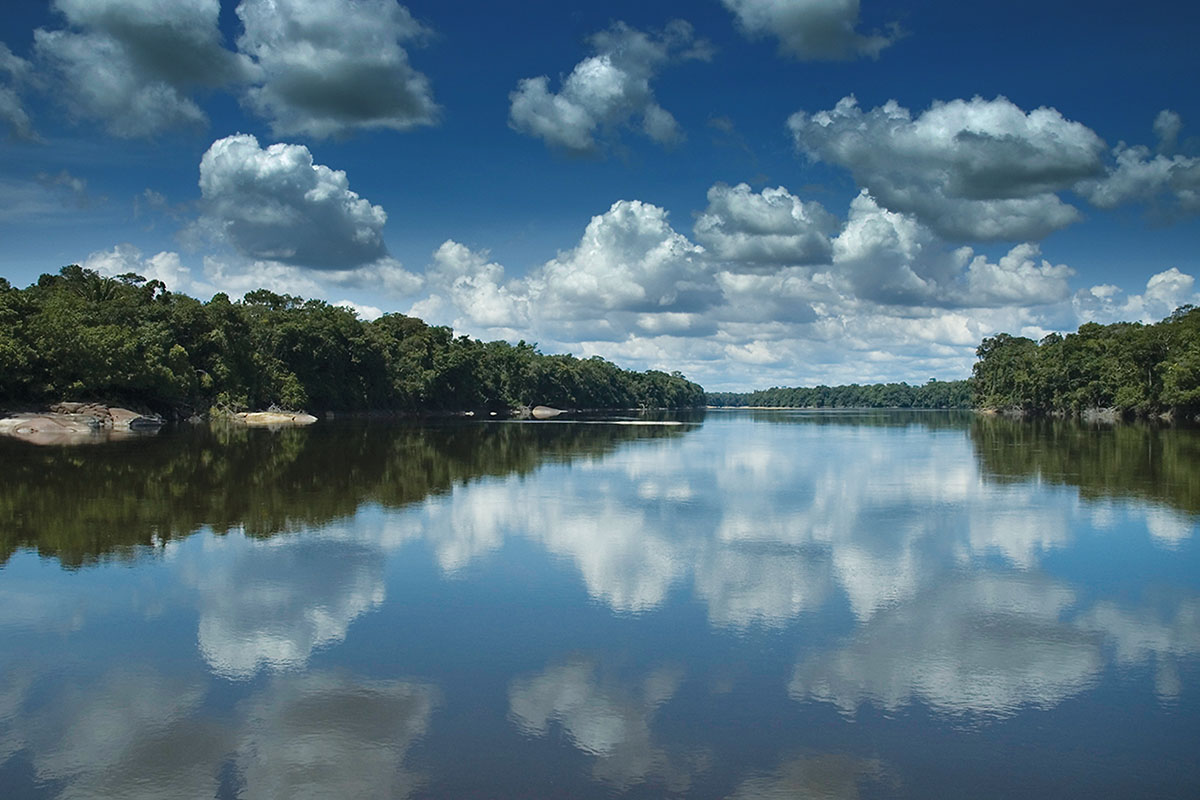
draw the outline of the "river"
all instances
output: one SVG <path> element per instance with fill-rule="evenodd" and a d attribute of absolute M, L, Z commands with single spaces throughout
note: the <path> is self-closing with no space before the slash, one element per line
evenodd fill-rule
<path fill-rule="evenodd" d="M 306 429 L 183 428 L 105 445 L 48 448 L 0 440 L 0 795 L 6 798 L 599 797 L 1200 797 L 1200 432 L 1188 429 L 1009 421 L 956 412 L 739 410 L 615 420 L 439 422 L 325 421 Z"/>

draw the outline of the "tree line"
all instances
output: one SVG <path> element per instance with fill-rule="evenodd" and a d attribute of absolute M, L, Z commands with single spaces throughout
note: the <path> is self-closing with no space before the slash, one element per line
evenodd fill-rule
<path fill-rule="evenodd" d="M 1088 409 L 1112 408 L 1125 415 L 1145 416 L 1170 412 L 1191 418 L 1200 412 L 1200 309 L 1184 305 L 1163 321 L 1151 325 L 1123 322 L 1106 325 L 1086 323 L 1071 335 L 1050 334 L 1039 342 L 1003 333 L 983 340 L 976 352 L 978 359 L 973 370 L 976 407 L 1030 413 L 1078 414 Z"/>
<path fill-rule="evenodd" d="M 722 392 L 708 392 L 708 405 L 722 407 L 844 408 L 906 408 L 959 409 L 972 407 L 971 380 L 939 381 L 932 379 L 925 384 L 915 386 L 904 383 L 802 387 L 778 387 L 746 393 Z"/>
<path fill-rule="evenodd" d="M 276 406 L 314 411 L 502 411 L 537 404 L 573 409 L 680 408 L 704 405 L 704 389 L 677 372 L 624 370 L 604 359 L 542 354 L 532 343 L 483 342 L 402 314 L 388 314 L 368 323 L 346 308 L 259 288 L 236 302 L 221 292 L 205 303 L 132 273 L 111 278 L 73 264 L 21 290 L 0 277 L 0 403 L 14 405 L 81 399 L 126 404 L 172 415 L 216 408 L 245 411 Z"/>

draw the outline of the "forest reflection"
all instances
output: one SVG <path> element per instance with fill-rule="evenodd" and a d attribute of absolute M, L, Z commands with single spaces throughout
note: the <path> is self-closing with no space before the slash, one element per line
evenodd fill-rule
<path fill-rule="evenodd" d="M 500 422 L 420 424 L 391 421 L 340 421 L 303 428 L 272 430 L 219 426 L 180 430 L 157 437 L 111 443 L 97 447 L 36 448 L 21 442 L 0 440 L 0 458 L 5 474 L 0 489 L 0 566 L 20 548 L 31 548 L 71 569 L 108 557 L 135 557 L 138 549 L 187 536 L 206 526 L 219 535 L 236 529 L 256 538 L 318 526 L 353 514 L 365 502 L 396 509 L 485 476 L 525 475 L 542 465 L 599 457 L 630 441 L 686 436 L 692 425 L 628 425 Z"/>
<path fill-rule="evenodd" d="M 1000 483 L 1038 481 L 1077 488 L 1085 500 L 1126 499 L 1148 500 L 1191 514 L 1200 513 L 1200 430 L 1187 427 L 1170 427 L 1145 424 L 1087 425 L 1072 421 L 1051 419 L 1015 420 L 977 414 L 971 421 L 969 432 L 984 480 Z"/>
<path fill-rule="evenodd" d="M 107 557 L 134 558 L 140 549 L 187 536 L 206 526 L 219 535 L 235 529 L 260 538 L 306 529 L 353 515 L 364 502 L 396 509 L 480 478 L 527 474 L 546 464 L 601 457 L 632 441 L 684 437 L 703 420 L 703 413 L 691 415 L 683 425 L 632 425 L 487 422 L 423 424 L 388 421 L 339 421 L 306 428 L 271 431 L 222 426 L 189 429 L 96 447 L 34 448 L 18 441 L 0 440 L 0 460 L 5 466 L 0 492 L 0 566 L 20 548 L 31 548 L 71 569 Z M 1132 424 L 1097 427 L 1064 420 L 1015 420 L 955 411 L 855 411 L 751 410 L 731 413 L 772 424 L 909 429 L 965 435 L 972 447 L 981 477 L 987 484 L 1010 485 L 1035 481 L 1077 488 L 1084 500 L 1139 499 L 1188 514 L 1200 514 L 1200 429 Z M 719 421 L 727 411 L 709 416 Z"/>
<path fill-rule="evenodd" d="M 1150 500 L 1190 514 L 1200 513 L 1200 428 L 1183 425 L 1163 425 L 1146 423 L 1090 424 L 1071 419 L 1053 418 L 1016 419 L 968 411 L 889 409 L 787 410 L 766 409 L 746 411 L 756 422 L 846 427 L 895 428 L 917 427 L 930 431 L 967 431 L 984 480 L 1007 485 L 1037 480 L 1078 489 L 1085 500 L 1129 499 Z"/>

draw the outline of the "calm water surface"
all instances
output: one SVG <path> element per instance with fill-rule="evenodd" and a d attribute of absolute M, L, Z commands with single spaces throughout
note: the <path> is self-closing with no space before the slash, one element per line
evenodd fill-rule
<path fill-rule="evenodd" d="M 1016 423 L 941 412 L 713 412 L 676 424 L 323 422 L 307 430 L 190 430 L 95 446 L 41 448 L 0 440 L 0 795 L 6 798 L 595 797 L 1200 797 L 1200 434 L 1187 430 Z"/>

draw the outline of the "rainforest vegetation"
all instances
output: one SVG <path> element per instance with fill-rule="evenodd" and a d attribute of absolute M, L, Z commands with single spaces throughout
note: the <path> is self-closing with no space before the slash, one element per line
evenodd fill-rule
<path fill-rule="evenodd" d="M 950 381 L 931 380 L 924 385 L 914 386 L 905 383 L 804 387 L 778 387 L 746 393 L 714 392 L 708 394 L 709 405 L 731 407 L 848 408 L 970 408 L 972 404 L 972 389 L 970 380 Z"/>
<path fill-rule="evenodd" d="M 976 407 L 1027 412 L 1076 414 L 1088 409 L 1111 408 L 1130 416 L 1173 412 L 1190 417 L 1200 412 L 1200 309 L 1185 305 L 1157 324 L 1123 323 L 1105 325 L 1085 323 L 1072 335 L 1051 334 L 1039 341 L 1002 334 L 984 339 L 976 351 L 978 359 L 973 370 Z"/>
<path fill-rule="evenodd" d="M 599 357 L 586 359 L 540 353 L 534 344 L 479 341 L 401 314 L 388 314 L 368 323 L 343 307 L 260 289 L 235 302 L 220 292 L 207 302 L 167 290 L 163 283 L 132 274 L 110 278 L 72 264 L 22 290 L 0 277 L 0 403 L 11 406 L 69 399 L 121 403 L 173 415 L 216 408 L 239 410 L 277 406 L 314 411 L 396 410 L 401 411 L 506 410 L 536 403 L 572 409 L 677 408 L 704 405 L 704 390 L 678 373 L 627 371 Z"/>

